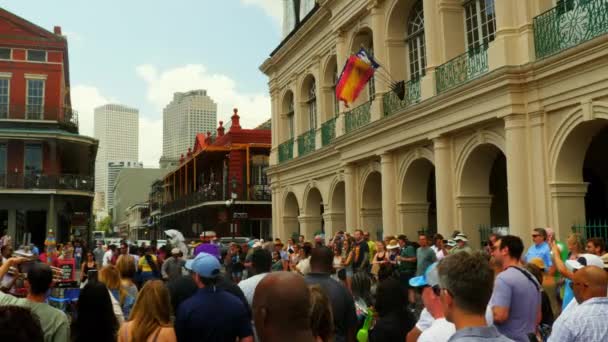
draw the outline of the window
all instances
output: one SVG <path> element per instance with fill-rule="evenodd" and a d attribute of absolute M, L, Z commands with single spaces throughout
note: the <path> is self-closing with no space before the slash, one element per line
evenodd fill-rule
<path fill-rule="evenodd" d="M 334 79 L 332 91 L 334 107 L 334 115 L 338 116 L 339 112 L 339 101 L 336 94 L 337 85 L 339 80 L 340 75 L 338 72 L 338 68 L 336 64 L 336 66 L 334 75 Z"/>
<path fill-rule="evenodd" d="M 27 98 L 26 115 L 26 119 L 43 120 L 44 96 L 44 80 L 34 79 L 27 79 Z"/>
<path fill-rule="evenodd" d="M 8 168 L 7 161 L 7 144 L 3 143 L 0 143 L 0 186 L 2 186 L 5 179 L 4 179 L 7 173 L 7 166 Z"/>
<path fill-rule="evenodd" d="M 376 89 L 375 88 L 375 76 L 372 76 L 369 81 L 368 86 L 368 93 L 369 99 L 370 101 L 374 100 L 375 96 Z M 372 58 L 374 55 L 373 46 L 370 46 L 369 50 L 368 51 Z"/>
<path fill-rule="evenodd" d="M 34 143 L 25 144 L 25 162 L 24 169 L 26 175 L 36 175 L 42 173 L 42 145 Z"/>
<path fill-rule="evenodd" d="M 294 106 L 293 99 L 289 102 L 288 106 L 288 110 L 287 115 L 288 121 L 289 137 L 290 139 L 294 137 L 294 114 L 295 114 L 294 110 Z"/>
<path fill-rule="evenodd" d="M 6 60 L 10 60 L 11 58 L 11 49 L 9 48 L 0 48 L 0 59 Z"/>
<path fill-rule="evenodd" d="M 313 80 L 310 86 L 307 103 L 309 112 L 309 126 L 311 130 L 316 129 L 317 125 L 317 113 L 316 92 L 316 88 L 315 83 Z"/>
<path fill-rule="evenodd" d="M 421 0 L 417 1 L 412 10 L 408 24 L 407 40 L 409 53 L 410 71 L 410 79 L 415 79 L 425 75 L 426 62 L 425 39 L 423 5 Z"/>
<path fill-rule="evenodd" d="M 465 3 L 466 29 L 466 38 L 468 51 L 469 50 L 475 49 L 482 45 L 486 45 L 490 42 L 494 40 L 496 26 L 495 15 L 494 0 L 470 0 Z"/>
<path fill-rule="evenodd" d="M 27 50 L 27 60 L 29 61 L 46 62 L 47 60 L 47 52 L 43 50 Z"/>
<path fill-rule="evenodd" d="M 9 90 L 10 80 L 6 78 L 0 78 L 0 119 L 5 119 L 9 117 Z"/>

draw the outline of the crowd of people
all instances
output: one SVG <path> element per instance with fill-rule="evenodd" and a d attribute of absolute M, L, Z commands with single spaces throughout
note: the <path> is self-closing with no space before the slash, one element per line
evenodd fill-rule
<path fill-rule="evenodd" d="M 0 294 L 0 341 L 88 341 L 231 341 L 312 341 L 421 341 L 608 341 L 608 256 L 603 238 L 584 239 L 580 234 L 571 234 L 564 243 L 555 240 L 552 229 L 535 228 L 531 233 L 532 244 L 526 251 L 521 237 L 493 234 L 481 250 L 469 246 L 466 234 L 455 232 L 447 239 L 439 234 L 430 237 L 421 232 L 413 242 L 403 235 L 374 241 L 367 232 L 356 230 L 352 233 L 340 232 L 326 240 L 322 235 L 306 242 L 303 236 L 269 241 L 253 240 L 246 244 L 232 244 L 224 256 L 200 252 L 187 259 L 179 249 L 129 246 L 126 242 L 117 247 L 84 249 L 80 270 L 81 289 L 74 314 L 70 317 L 47 303 L 48 293 L 56 280 L 47 258 L 33 264 L 29 258 L 13 256 L 11 246 L 3 244 L 0 279 L 13 272 L 27 273 L 27 294 L 22 299 L 5 287 Z"/>

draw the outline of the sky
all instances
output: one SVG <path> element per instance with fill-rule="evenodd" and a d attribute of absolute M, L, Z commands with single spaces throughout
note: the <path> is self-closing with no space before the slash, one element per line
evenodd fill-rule
<path fill-rule="evenodd" d="M 162 110 L 171 101 L 174 92 L 205 88 L 218 105 L 218 120 L 228 121 L 234 107 L 238 108 L 242 127 L 252 128 L 270 118 L 270 101 L 266 76 L 258 68 L 280 42 L 282 10 L 282 0 L 175 0 L 170 2 L 157 0 L 55 0 L 51 1 L 33 0 L 0 0 L 0 6 L 50 31 L 60 25 L 68 40 L 72 105 L 79 112 L 80 134 L 93 136 L 93 109 L 107 103 L 118 103 L 138 108 L 140 112 L 139 145 L 139 157 L 146 167 L 158 167 L 158 161 L 162 153 Z"/>

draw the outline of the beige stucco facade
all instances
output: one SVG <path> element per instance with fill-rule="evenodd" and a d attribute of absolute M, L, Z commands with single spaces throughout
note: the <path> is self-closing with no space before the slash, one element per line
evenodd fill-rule
<path fill-rule="evenodd" d="M 532 227 L 554 227 L 561 238 L 569 233 L 572 225 L 586 222 L 585 200 L 588 184 L 583 178 L 583 164 L 592 141 L 608 124 L 608 35 L 604 34 L 538 59 L 533 18 L 555 6 L 552 0 L 495 0 L 495 36 L 486 51 L 485 70 L 472 78 L 467 66 L 465 80 L 445 89 L 438 85 L 440 74 L 454 65 L 454 59 L 468 50 L 463 0 L 421 0 L 424 11 L 425 72 L 416 83 L 420 93 L 416 100 L 403 106 L 387 108 L 386 93 L 390 93 L 387 74 L 394 80 L 412 80 L 407 39 L 408 20 L 417 0 L 320 0 L 318 7 L 260 68 L 268 75 L 272 106 L 272 142 L 271 166 L 268 172 L 272 185 L 273 207 L 273 236 L 284 238 L 298 231 L 309 238 L 323 226 L 327 236 L 341 230 L 362 229 L 387 235 L 403 233 L 411 237 L 420 229 L 435 226 L 438 232 L 448 235 L 455 229 L 468 233 L 472 245 L 479 246 L 479 226 L 509 226 L 512 234 L 522 236 L 527 243 Z M 367 88 L 350 109 L 340 104 L 338 114 L 334 109 L 334 75 L 350 55 L 362 46 L 371 49 L 382 67 L 375 79 L 375 92 L 370 96 Z M 354 129 L 347 127 L 351 109 L 369 100 L 370 121 Z M 316 85 L 316 127 L 311 127 L 309 92 L 311 80 Z M 302 154 L 299 137 L 314 131 L 314 149 Z M 293 155 L 279 160 L 280 145 L 293 138 Z M 335 120 L 335 137 L 324 141 L 324 123 Z M 290 128 L 289 120 L 293 120 L 293 135 Z M 292 98 L 293 112 L 288 103 Z"/>

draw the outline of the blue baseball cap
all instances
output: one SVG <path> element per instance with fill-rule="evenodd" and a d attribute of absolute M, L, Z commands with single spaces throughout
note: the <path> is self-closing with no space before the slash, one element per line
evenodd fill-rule
<path fill-rule="evenodd" d="M 433 287 L 439 285 L 439 278 L 437 268 L 438 263 L 436 262 L 427 267 L 423 275 L 411 278 L 409 281 L 409 285 L 413 287 L 418 287 L 429 286 Z"/>
<path fill-rule="evenodd" d="M 200 252 L 194 259 L 186 261 L 185 268 L 188 270 L 196 273 L 205 278 L 214 278 L 220 274 L 221 265 L 216 257 L 210 254 L 204 252 Z"/>

